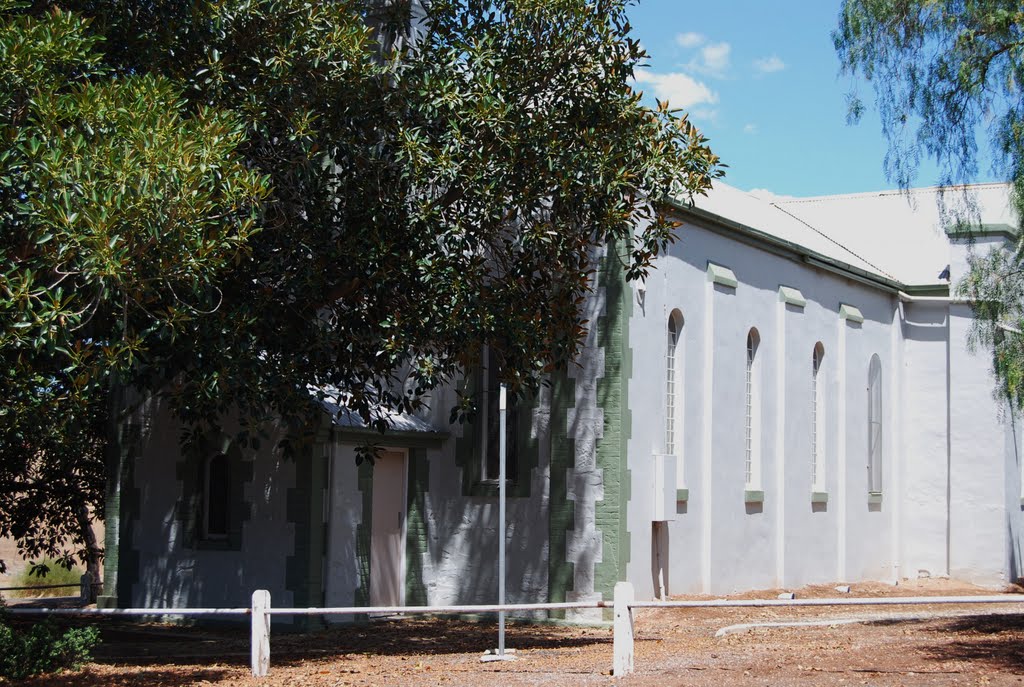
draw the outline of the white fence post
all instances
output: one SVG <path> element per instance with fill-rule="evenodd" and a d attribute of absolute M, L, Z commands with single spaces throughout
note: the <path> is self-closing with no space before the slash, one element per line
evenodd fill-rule
<path fill-rule="evenodd" d="M 633 585 L 628 582 L 617 582 L 614 588 L 614 625 L 613 648 L 614 653 L 612 674 L 617 677 L 634 673 L 634 650 L 633 617 L 631 605 L 635 597 Z"/>
<path fill-rule="evenodd" d="M 268 590 L 255 590 L 252 595 L 251 624 L 251 668 L 253 677 L 264 677 L 268 674 L 270 658 L 270 615 L 267 611 L 271 608 L 271 598 Z"/>
<path fill-rule="evenodd" d="M 81 602 L 84 604 L 92 603 L 94 599 L 92 591 L 93 587 L 93 579 L 91 573 L 84 573 L 80 578 L 80 590 Z"/>

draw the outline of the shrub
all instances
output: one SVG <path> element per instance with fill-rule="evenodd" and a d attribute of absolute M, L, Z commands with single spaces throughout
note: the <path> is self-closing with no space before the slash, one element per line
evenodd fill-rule
<path fill-rule="evenodd" d="M 76 670 L 91 659 L 91 651 L 99 641 L 99 631 L 93 627 L 67 630 L 62 633 L 50 618 L 34 624 L 26 631 L 20 631 L 9 624 L 6 614 L 0 611 L 0 677 L 22 679 L 37 674 L 65 669 Z"/>
<path fill-rule="evenodd" d="M 40 587 L 48 585 L 79 585 L 83 572 L 81 568 L 76 567 L 69 569 L 50 559 L 45 559 L 40 562 L 25 567 L 14 579 L 10 586 L 19 587 Z M 66 587 L 55 589 L 38 589 L 9 592 L 10 598 L 27 597 L 66 596 L 73 596 L 79 593 L 75 587 Z"/>

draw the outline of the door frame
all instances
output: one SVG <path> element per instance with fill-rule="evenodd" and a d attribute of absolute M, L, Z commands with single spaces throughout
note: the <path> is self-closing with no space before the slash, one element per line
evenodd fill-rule
<path fill-rule="evenodd" d="M 406 601 L 407 551 L 409 468 L 410 454 L 409 449 L 396 447 L 382 447 L 381 452 L 401 455 L 402 465 L 402 487 L 401 502 L 402 525 L 400 533 L 400 558 L 398 567 L 399 573 L 398 587 L 399 593 L 399 606 L 404 606 Z M 372 517 L 376 482 L 371 479 L 371 510 L 369 564 L 370 571 L 368 597 L 373 594 L 373 521 Z"/>

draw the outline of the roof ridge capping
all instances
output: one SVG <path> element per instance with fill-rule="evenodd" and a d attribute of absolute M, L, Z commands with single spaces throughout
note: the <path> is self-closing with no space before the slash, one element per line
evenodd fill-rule
<path fill-rule="evenodd" d="M 800 196 L 778 195 L 772 200 L 781 204 L 796 204 L 816 202 L 833 199 L 844 199 L 874 197 L 925 195 L 931 194 L 952 193 L 970 190 L 978 190 L 1001 187 L 1006 188 L 1010 187 L 1010 182 L 981 182 L 965 184 L 949 185 L 944 186 L 940 185 L 916 187 L 905 189 L 889 189 L 809 196 Z"/>

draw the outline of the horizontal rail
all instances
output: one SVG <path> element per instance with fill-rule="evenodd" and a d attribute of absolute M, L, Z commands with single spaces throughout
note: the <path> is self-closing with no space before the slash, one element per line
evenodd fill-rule
<path fill-rule="evenodd" d="M 4 587 L 0 588 L 0 592 L 9 591 L 14 591 L 37 590 L 47 589 L 68 588 L 73 587 L 78 588 L 82 587 L 80 583 L 73 583 L 71 584 L 46 585 L 11 587 Z"/>
<path fill-rule="evenodd" d="M 0 592 L 11 591 L 16 591 L 39 590 L 46 589 L 69 588 L 81 588 L 82 584 L 80 583 L 73 583 L 71 584 L 46 585 L 11 587 L 0 587 Z M 102 587 L 103 583 L 101 582 L 89 583 L 93 587 Z"/>
<path fill-rule="evenodd" d="M 109 609 L 89 608 L 30 608 L 8 607 L 5 612 L 13 614 L 28 615 L 117 616 L 198 616 L 221 615 L 250 615 L 252 611 L 248 608 L 126 608 L 122 609 L 114 608 Z"/>
<path fill-rule="evenodd" d="M 591 602 L 576 602 L 529 604 L 482 605 L 369 607 L 364 606 L 344 607 L 268 608 L 265 612 L 269 615 L 341 615 L 378 613 L 383 614 L 467 614 L 476 613 L 557 610 L 612 608 L 612 602 L 595 601 Z M 251 615 L 251 608 L 136 608 L 112 609 L 80 608 L 25 608 L 9 607 L 7 612 L 28 615 L 37 615 L 156 616 Z"/>
<path fill-rule="evenodd" d="M 359 606 L 349 607 L 267 608 L 266 613 L 273 615 L 333 615 L 366 614 L 464 614 L 502 612 L 586 609 L 603 608 L 612 608 L 613 603 L 602 601 L 590 602 L 567 602 L 528 604 L 462 605 L 442 606 L 399 606 L 373 607 Z"/>
<path fill-rule="evenodd" d="M 973 596 L 900 597 L 873 598 L 869 597 L 805 599 L 754 599 L 732 600 L 724 599 L 680 601 L 633 601 L 628 604 L 630 608 L 693 608 L 716 607 L 764 607 L 787 606 L 857 606 L 882 605 L 962 604 L 1024 603 L 1024 594 L 1003 595 Z"/>

